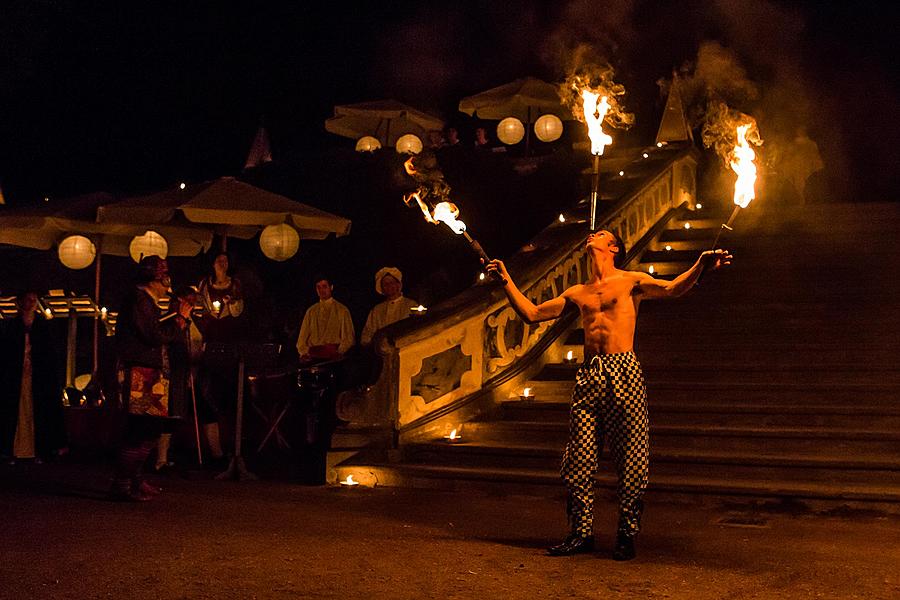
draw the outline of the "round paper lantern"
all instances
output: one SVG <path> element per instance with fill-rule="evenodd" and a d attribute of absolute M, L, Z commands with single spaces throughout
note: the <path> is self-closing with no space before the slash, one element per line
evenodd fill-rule
<path fill-rule="evenodd" d="M 563 123 L 556 115 L 550 114 L 545 114 L 538 118 L 534 125 L 534 132 L 538 139 L 543 142 L 551 142 L 559 139 L 563 131 Z"/>
<path fill-rule="evenodd" d="M 377 138 L 370 136 L 364 136 L 357 141 L 355 149 L 359 152 L 371 152 L 381 148 L 381 143 Z"/>
<path fill-rule="evenodd" d="M 407 134 L 400 137 L 397 141 L 395 147 L 397 153 L 417 154 L 423 150 L 423 144 L 419 137 L 413 134 Z"/>
<path fill-rule="evenodd" d="M 299 247 L 299 236 L 296 230 L 288 224 L 268 225 L 263 231 L 260 236 L 259 244 L 264 255 L 270 259 L 277 261 L 283 261 L 288 259 L 295 255 Z"/>
<path fill-rule="evenodd" d="M 96 249 L 91 240 L 86 237 L 79 235 L 73 235 L 65 238 L 59 245 L 58 254 L 61 262 L 68 268 L 77 270 L 85 268 L 92 264 L 96 255 Z"/>
<path fill-rule="evenodd" d="M 139 262 L 143 256 L 149 256 L 154 255 L 164 259 L 167 255 L 168 251 L 168 246 L 164 237 L 154 231 L 148 231 L 141 236 L 135 236 L 129 246 L 129 252 L 131 257 L 135 262 Z"/>
<path fill-rule="evenodd" d="M 509 145 L 513 145 L 521 141 L 524 136 L 525 132 L 524 126 L 520 120 L 514 117 L 507 117 L 498 123 L 497 132 L 498 139 L 505 144 Z"/>

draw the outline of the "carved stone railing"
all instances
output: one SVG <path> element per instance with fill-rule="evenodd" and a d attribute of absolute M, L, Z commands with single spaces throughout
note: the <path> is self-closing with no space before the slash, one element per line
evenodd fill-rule
<path fill-rule="evenodd" d="M 500 287 L 488 282 L 469 289 L 430 310 L 427 316 L 407 319 L 381 331 L 375 339 L 384 362 L 381 378 L 357 407 L 352 420 L 362 424 L 391 424 L 398 435 L 413 437 L 440 429 L 440 420 L 462 422 L 499 398 L 487 393 L 535 358 L 531 355 L 548 347 L 549 340 L 560 335 L 575 318 L 571 314 L 554 322 L 525 324 L 509 305 Z M 680 147 L 655 155 L 654 166 L 641 169 L 640 158 L 635 161 L 632 188 L 610 203 L 600 218 L 600 228 L 616 231 L 629 248 L 644 236 L 669 211 L 685 202 L 692 206 L 696 196 L 696 154 L 692 147 Z M 570 214 L 567 223 L 556 223 L 543 231 L 525 248 L 507 261 L 508 267 L 526 296 L 536 303 L 553 298 L 572 285 L 585 281 L 589 273 L 589 259 L 584 248 L 586 211 L 583 207 L 580 214 Z M 614 174 L 607 183 L 611 189 L 616 182 Z"/>

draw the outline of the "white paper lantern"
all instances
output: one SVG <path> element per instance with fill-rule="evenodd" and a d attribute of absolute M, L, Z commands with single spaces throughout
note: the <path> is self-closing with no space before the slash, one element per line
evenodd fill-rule
<path fill-rule="evenodd" d="M 276 261 L 283 261 L 288 259 L 295 255 L 299 247 L 299 236 L 296 230 L 288 224 L 268 225 L 263 231 L 260 236 L 259 244 L 262 251 L 266 257 Z"/>
<path fill-rule="evenodd" d="M 65 267 L 72 269 L 82 269 L 87 267 L 94 261 L 96 254 L 96 248 L 91 240 L 86 237 L 79 235 L 73 235 L 65 238 L 60 244 L 58 249 L 58 253 L 60 260 Z"/>
<path fill-rule="evenodd" d="M 141 236 L 135 236 L 129 246 L 129 252 L 131 257 L 134 261 L 139 263 L 142 257 L 154 255 L 164 259 L 167 257 L 168 247 L 166 240 L 163 236 L 152 230 L 149 230 Z"/>
<path fill-rule="evenodd" d="M 377 138 L 370 136 L 364 136 L 357 141 L 355 149 L 359 152 L 371 152 L 381 148 L 381 143 Z"/>
<path fill-rule="evenodd" d="M 400 137 L 397 141 L 395 147 L 397 153 L 417 154 L 423 150 L 423 144 L 419 137 L 413 134 L 407 134 Z"/>
<path fill-rule="evenodd" d="M 497 132 L 498 139 L 505 144 L 510 145 L 514 145 L 521 141 L 524 136 L 525 130 L 524 126 L 520 120 L 514 117 L 507 117 L 498 123 Z"/>
<path fill-rule="evenodd" d="M 551 142 L 559 139 L 563 131 L 563 123 L 556 115 L 550 114 L 545 114 L 538 118 L 534 125 L 534 131 L 537 138 L 543 142 Z"/>

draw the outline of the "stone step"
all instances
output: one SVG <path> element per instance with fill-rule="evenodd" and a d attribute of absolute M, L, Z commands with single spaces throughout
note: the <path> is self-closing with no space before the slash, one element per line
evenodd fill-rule
<path fill-rule="evenodd" d="M 647 501 L 682 500 L 701 497 L 708 501 L 786 501 L 793 504 L 809 504 L 824 508 L 848 507 L 865 509 L 872 507 L 894 513 L 900 510 L 900 487 L 878 484 L 814 483 L 792 480 L 732 480 L 725 478 L 690 478 L 659 475 L 652 477 L 647 494 Z M 524 494 L 546 497 L 561 497 L 564 493 L 557 469 L 498 468 L 490 469 L 476 467 L 414 464 L 344 464 L 335 469 L 337 478 L 343 479 L 350 474 L 355 474 L 357 479 L 368 478 L 378 485 L 462 491 L 483 491 L 508 494 Z M 609 497 L 616 486 L 615 478 L 608 472 L 602 472 L 596 478 L 598 488 L 604 497 Z"/>
<path fill-rule="evenodd" d="M 674 366 L 644 363 L 642 371 L 646 382 L 650 385 L 660 382 L 682 382 L 686 384 L 739 384 L 744 383 L 763 384 L 832 385 L 838 387 L 849 384 L 864 385 L 872 382 L 900 386 L 900 365 L 858 365 L 850 363 L 836 364 L 810 364 L 806 365 L 790 364 L 782 366 L 767 364 L 759 366 L 745 363 L 697 365 L 695 360 L 687 364 Z M 579 364 L 548 364 L 534 377 L 532 381 L 574 381 Z"/>
<path fill-rule="evenodd" d="M 837 427 L 849 429 L 880 429 L 900 431 L 900 407 L 892 405 L 876 405 L 840 404 L 834 405 L 812 404 L 775 404 L 727 403 L 711 401 L 705 402 L 694 400 L 682 403 L 671 402 L 651 395 L 649 401 L 649 415 L 653 425 L 764 426 Z M 497 421 L 537 421 L 568 423 L 570 402 L 567 395 L 555 401 L 517 401 L 503 402 L 496 413 L 484 416 L 479 422 L 491 423 Z"/>
<path fill-rule="evenodd" d="M 806 382 L 736 381 L 727 382 L 668 378 L 659 377 L 647 382 L 648 396 L 652 405 L 656 401 L 689 404 L 696 401 L 702 403 L 756 404 L 837 405 L 853 404 L 879 406 L 896 406 L 900 397 L 900 385 L 896 384 L 866 382 L 862 383 L 841 382 L 828 384 L 817 381 Z M 574 384 L 574 372 L 570 377 L 557 379 L 531 380 L 525 384 L 531 388 L 534 401 L 569 402 Z"/>
<path fill-rule="evenodd" d="M 724 452 L 750 454 L 769 452 L 798 454 L 819 453 L 879 454 L 890 453 L 900 454 L 900 431 L 879 429 L 860 429 L 850 430 L 837 427 L 807 427 L 728 425 L 666 424 L 651 424 L 650 434 L 653 450 L 704 452 L 720 450 Z M 464 441 L 480 444 L 488 444 L 501 448 L 545 446 L 552 448 L 563 448 L 568 438 L 568 426 L 565 420 L 532 422 L 523 421 L 471 422 L 463 424 L 460 429 Z"/>
<path fill-rule="evenodd" d="M 882 484 L 900 488 L 900 459 L 895 455 L 846 456 L 817 453 L 797 454 L 704 452 L 676 451 L 651 447 L 651 472 L 655 475 L 692 478 L 767 479 L 777 480 L 790 478 L 810 482 L 834 482 Z M 563 447 L 545 444 L 511 446 L 480 442 L 450 444 L 439 443 L 410 445 L 404 449 L 404 464 L 422 464 L 467 467 L 477 466 L 488 469 L 509 468 L 527 468 L 539 470 L 559 469 L 563 454 Z M 597 472 L 615 472 L 609 450 L 605 449 Z"/>

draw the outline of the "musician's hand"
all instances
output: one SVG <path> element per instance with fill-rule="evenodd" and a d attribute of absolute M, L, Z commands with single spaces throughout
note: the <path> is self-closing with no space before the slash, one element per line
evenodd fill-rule
<path fill-rule="evenodd" d="M 700 259 L 703 265 L 710 270 L 715 270 L 721 267 L 730 265 L 733 257 L 727 250 L 721 249 L 714 250 L 709 250 L 702 253 Z"/>
<path fill-rule="evenodd" d="M 189 320 L 191 317 L 193 309 L 193 305 L 189 302 L 183 300 L 179 300 L 178 314 L 184 318 L 184 319 Z"/>
<path fill-rule="evenodd" d="M 498 259 L 493 259 L 485 264 L 484 258 L 480 260 L 484 266 L 485 271 L 490 275 L 504 281 L 509 281 L 509 275 L 504 263 Z"/>

